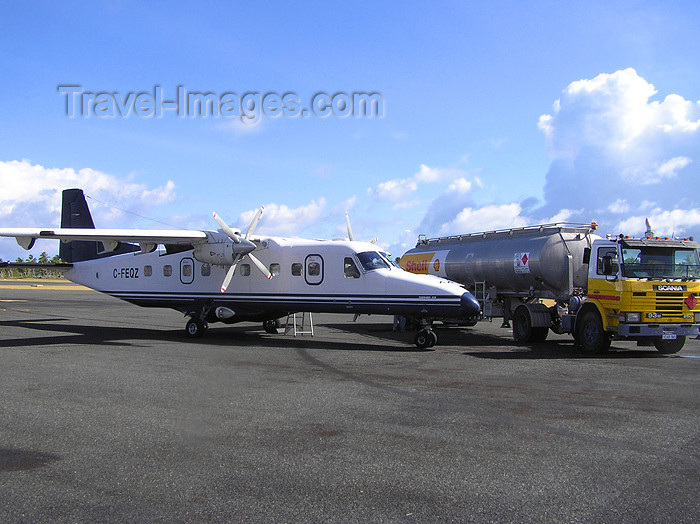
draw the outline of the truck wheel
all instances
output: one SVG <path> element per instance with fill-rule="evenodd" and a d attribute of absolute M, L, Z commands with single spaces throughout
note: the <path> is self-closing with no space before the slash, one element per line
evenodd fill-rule
<path fill-rule="evenodd" d="M 523 343 L 527 343 L 533 341 L 534 330 L 529 312 L 527 308 L 523 306 L 516 308 L 512 318 L 513 326 L 513 337 L 516 342 Z"/>
<path fill-rule="evenodd" d="M 673 340 L 654 339 L 654 345 L 658 352 L 665 354 L 671 354 L 679 352 L 685 344 L 686 336 L 680 336 Z"/>
<path fill-rule="evenodd" d="M 577 329 L 578 334 L 577 341 L 582 350 L 591 354 L 596 354 L 604 352 L 610 347 L 611 340 L 609 336 L 603 329 L 602 321 L 597 311 L 590 310 L 583 313 Z"/>
<path fill-rule="evenodd" d="M 533 328 L 533 333 L 532 342 L 544 342 L 548 335 L 549 331 L 549 327 L 539 327 L 537 328 Z"/>

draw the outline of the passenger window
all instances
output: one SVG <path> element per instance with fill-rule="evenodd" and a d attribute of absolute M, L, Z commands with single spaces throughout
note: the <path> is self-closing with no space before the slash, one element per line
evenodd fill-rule
<path fill-rule="evenodd" d="M 151 277 L 152 275 L 152 266 L 148 265 L 147 264 L 144 268 L 144 276 L 147 277 Z"/>
<path fill-rule="evenodd" d="M 351 257 L 344 257 L 344 274 L 345 278 L 360 278 L 360 273 L 354 261 Z"/>
<path fill-rule="evenodd" d="M 182 267 L 182 276 L 185 277 L 191 277 L 193 273 L 193 270 L 192 265 L 188 264 L 183 264 Z"/>
<path fill-rule="evenodd" d="M 280 264 L 276 263 L 272 263 L 269 268 L 270 272 L 273 276 L 278 276 L 280 273 Z"/>
<path fill-rule="evenodd" d="M 301 276 L 302 274 L 303 269 L 303 265 L 300 263 L 293 263 L 291 267 L 291 274 L 294 276 Z"/>
<path fill-rule="evenodd" d="M 240 275 L 245 276 L 249 276 L 250 274 L 250 265 L 248 264 L 241 264 L 240 269 Z"/>
<path fill-rule="evenodd" d="M 201 269 L 201 276 L 206 277 L 210 276 L 211 274 L 211 266 L 208 264 L 202 264 Z"/>
<path fill-rule="evenodd" d="M 321 267 L 319 263 L 317 262 L 310 262 L 307 267 L 309 277 L 310 276 L 319 276 L 321 272 Z"/>
<path fill-rule="evenodd" d="M 172 266 L 170 265 L 165 265 L 163 268 L 163 275 L 166 277 L 171 277 L 172 275 Z"/>

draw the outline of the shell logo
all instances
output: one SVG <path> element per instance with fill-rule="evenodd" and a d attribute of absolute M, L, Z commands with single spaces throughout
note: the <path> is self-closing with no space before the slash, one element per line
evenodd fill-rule
<path fill-rule="evenodd" d="M 440 268 L 440 260 L 438 259 L 437 258 L 434 262 L 433 267 L 435 272 L 438 273 Z"/>

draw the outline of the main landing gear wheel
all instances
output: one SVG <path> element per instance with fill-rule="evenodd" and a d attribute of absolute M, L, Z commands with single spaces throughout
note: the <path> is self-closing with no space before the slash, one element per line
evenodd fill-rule
<path fill-rule="evenodd" d="M 414 340 L 415 345 L 419 348 L 424 349 L 432 347 L 437 343 L 438 339 L 437 334 L 433 331 L 429 329 L 422 329 L 416 333 Z"/>
<path fill-rule="evenodd" d="M 278 329 L 280 326 L 280 322 L 277 318 L 273 320 L 267 320 L 263 322 L 263 327 L 265 332 L 269 334 L 277 334 L 279 333 Z"/>
<path fill-rule="evenodd" d="M 196 318 L 191 318 L 187 323 L 185 328 L 187 336 L 190 338 L 201 338 L 206 330 L 206 323 L 200 319 Z"/>

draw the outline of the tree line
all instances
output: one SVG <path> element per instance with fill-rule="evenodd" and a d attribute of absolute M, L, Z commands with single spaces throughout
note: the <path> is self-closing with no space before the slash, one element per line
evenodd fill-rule
<path fill-rule="evenodd" d="M 42 252 L 38 258 L 30 253 L 25 261 L 19 256 L 13 263 L 28 264 L 36 264 L 37 268 L 0 268 L 0 277 L 5 278 L 63 278 L 62 272 L 54 268 L 48 267 L 41 267 L 41 265 L 52 264 L 57 264 L 62 262 L 57 254 L 51 258 L 46 252 Z M 1 257 L 0 262 L 4 262 Z"/>

